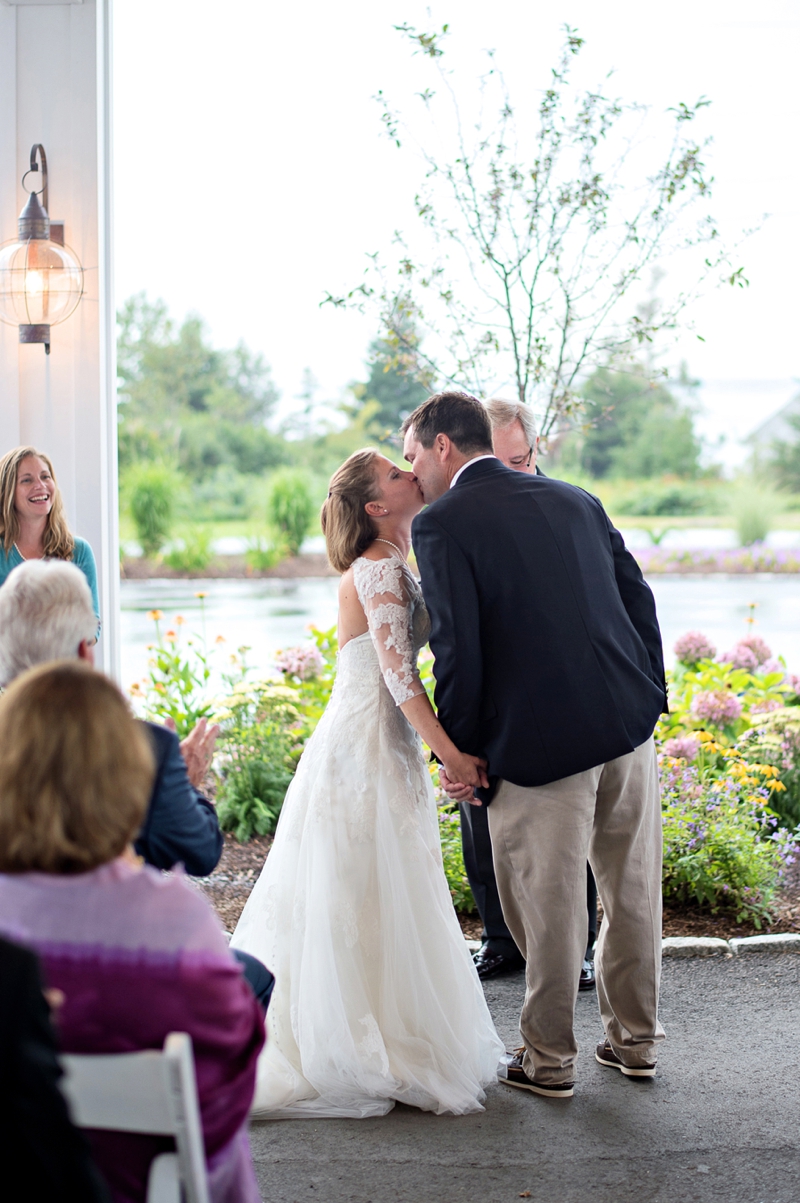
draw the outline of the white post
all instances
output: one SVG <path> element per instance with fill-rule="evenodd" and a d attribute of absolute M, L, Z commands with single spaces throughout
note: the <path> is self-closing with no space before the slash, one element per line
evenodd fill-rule
<path fill-rule="evenodd" d="M 21 442 L 36 445 L 52 457 L 73 532 L 89 541 L 97 559 L 102 631 L 98 652 L 103 669 L 119 676 L 119 569 L 117 479 L 115 326 L 112 269 L 111 182 L 111 0 L 59 0 L 45 5 L 28 0 L 0 0 L 0 242 L 16 238 L 16 218 L 26 198 L 20 183 L 34 143 L 43 143 L 48 158 L 50 218 L 65 222 L 65 240 L 84 266 L 86 291 L 74 315 L 52 329 L 51 356 L 46 356 L 42 345 L 20 345 L 16 328 L 0 325 L 0 454 Z"/>

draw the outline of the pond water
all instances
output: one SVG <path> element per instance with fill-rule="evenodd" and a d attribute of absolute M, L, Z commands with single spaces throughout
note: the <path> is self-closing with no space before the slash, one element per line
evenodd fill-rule
<path fill-rule="evenodd" d="M 182 638 L 197 636 L 213 648 L 219 671 L 225 671 L 227 656 L 242 644 L 250 646 L 249 660 L 260 672 L 271 672 L 275 651 L 304 641 L 309 623 L 325 629 L 336 621 L 337 578 L 309 578 L 296 580 L 122 581 L 122 683 L 126 687 L 145 676 L 148 656 L 147 645 L 154 639 L 154 625 L 147 612 L 153 609 L 163 610 L 162 632 L 171 627 L 177 614 L 183 616 Z M 748 605 L 757 603 L 755 632 L 765 639 L 776 655 L 783 655 L 791 671 L 800 671 L 800 576 L 757 575 L 732 576 L 716 575 L 697 577 L 670 575 L 653 576 L 649 582 L 655 594 L 668 664 L 673 662 L 672 648 L 676 639 L 690 629 L 703 631 L 723 653 L 747 632 Z M 202 601 L 195 595 L 200 591 L 207 595 Z M 220 635 L 225 643 L 214 643 Z"/>

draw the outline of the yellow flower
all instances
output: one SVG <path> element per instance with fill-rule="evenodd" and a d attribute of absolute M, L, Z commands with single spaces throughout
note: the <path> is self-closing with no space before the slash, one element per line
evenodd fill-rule
<path fill-rule="evenodd" d="M 226 642 L 226 640 L 224 636 L 220 635 L 218 635 L 215 640 L 215 644 L 220 644 Z"/>
<path fill-rule="evenodd" d="M 175 623 L 179 626 L 184 625 L 185 621 L 184 616 L 178 615 L 175 619 Z"/>
<path fill-rule="evenodd" d="M 177 638 L 177 635 L 175 631 L 170 629 L 165 632 L 165 637 L 173 640 Z"/>
<path fill-rule="evenodd" d="M 152 620 L 157 622 L 163 618 L 163 612 L 157 608 L 152 610 L 148 611 L 147 617 Z"/>
<path fill-rule="evenodd" d="M 207 592 L 203 591 L 198 591 L 194 593 L 194 597 L 201 599 L 207 597 Z"/>
<path fill-rule="evenodd" d="M 140 682 L 134 682 L 129 688 L 129 694 L 133 697 L 140 697 L 144 696 L 142 688 Z"/>

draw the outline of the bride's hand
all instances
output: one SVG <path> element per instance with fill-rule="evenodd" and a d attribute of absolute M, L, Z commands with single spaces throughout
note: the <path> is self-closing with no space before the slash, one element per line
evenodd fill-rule
<path fill-rule="evenodd" d="M 444 762 L 443 767 L 446 775 L 451 783 L 472 787 L 479 787 L 488 788 L 489 783 L 486 771 L 487 761 L 478 757 L 463 752 L 456 752 Z"/>

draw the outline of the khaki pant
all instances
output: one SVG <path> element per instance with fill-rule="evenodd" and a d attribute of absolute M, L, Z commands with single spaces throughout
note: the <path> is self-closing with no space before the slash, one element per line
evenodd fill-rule
<path fill-rule="evenodd" d="M 520 1019 L 520 1032 L 527 1051 L 522 1064 L 527 1074 L 543 1083 L 573 1081 L 577 1049 L 573 1028 L 573 1015 L 585 943 L 586 915 L 586 860 L 592 865 L 604 911 L 596 958 L 598 1000 L 605 1033 L 617 1055 L 630 1067 L 654 1064 L 663 1033 L 657 1014 L 661 961 L 661 888 L 662 830 L 656 751 L 652 738 L 634 752 L 584 772 L 538 787 L 521 787 L 502 780 L 489 807 L 489 821 L 497 881 L 506 923 L 527 962 L 525 1000 Z"/>

